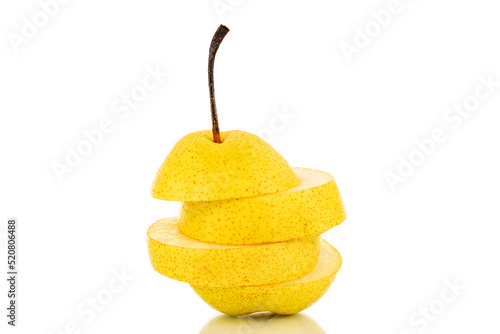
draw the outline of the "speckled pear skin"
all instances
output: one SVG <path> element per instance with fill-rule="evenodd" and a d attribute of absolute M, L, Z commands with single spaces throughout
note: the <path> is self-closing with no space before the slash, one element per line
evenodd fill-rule
<path fill-rule="evenodd" d="M 283 282 L 299 278 L 305 275 L 315 267 L 318 261 L 320 250 L 320 238 L 317 236 L 299 239 L 286 242 L 243 246 L 221 245 L 201 242 L 184 235 L 178 229 L 177 224 L 178 218 L 163 218 L 148 228 L 148 248 L 151 262 L 154 269 L 161 274 L 180 281 L 202 286 L 222 286 L 227 287 L 272 284 Z"/>
<path fill-rule="evenodd" d="M 296 187 L 279 193 L 232 200 L 187 202 L 182 203 L 179 225 L 181 232 L 193 238 L 207 242 L 223 244 L 244 245 L 284 241 L 312 236 L 319 235 L 341 223 L 346 217 L 344 206 L 337 186 L 332 176 L 328 173 L 302 168 L 293 168 L 302 182 Z"/>
<path fill-rule="evenodd" d="M 295 314 L 309 307 L 322 297 L 331 285 L 341 267 L 342 261 L 340 253 L 331 245 L 322 239 L 320 257 L 316 267 L 309 273 L 303 277 L 292 281 L 278 284 L 257 286 L 237 287 L 215 287 L 191 285 L 195 292 L 208 304 L 215 309 L 223 313 L 236 316 L 248 314 L 261 311 L 269 311 L 283 315 Z"/>
<path fill-rule="evenodd" d="M 280 192 L 297 186 L 301 181 L 283 157 L 261 138 L 245 131 L 234 130 L 221 133 L 222 143 L 213 143 L 212 131 L 199 131 L 187 135 L 177 142 L 159 169 L 152 186 L 152 196 L 158 199 L 174 201 L 210 201 L 234 198 L 242 198 Z"/>

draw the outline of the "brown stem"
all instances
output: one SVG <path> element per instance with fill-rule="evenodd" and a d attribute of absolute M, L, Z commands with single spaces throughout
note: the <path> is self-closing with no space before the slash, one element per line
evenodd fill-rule
<path fill-rule="evenodd" d="M 208 74 L 209 83 L 210 103 L 211 107 L 212 123 L 213 141 L 216 143 L 221 143 L 216 104 L 215 100 L 214 81 L 214 62 L 217 51 L 222 41 L 226 35 L 230 31 L 225 25 L 220 25 L 214 35 L 210 47 L 209 51 Z"/>

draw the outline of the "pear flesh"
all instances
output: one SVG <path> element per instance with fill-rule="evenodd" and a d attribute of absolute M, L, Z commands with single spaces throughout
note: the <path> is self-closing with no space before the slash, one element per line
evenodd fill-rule
<path fill-rule="evenodd" d="M 317 264 L 320 251 L 320 237 L 316 236 L 293 240 L 286 242 L 243 246 L 223 245 L 202 242 L 189 237 L 180 232 L 177 225 L 178 219 L 174 217 L 161 219 L 152 225 L 148 230 L 148 247 L 150 259 L 154 269 L 161 274 L 180 281 L 202 286 L 248 286 L 279 283 L 299 278 L 311 271 Z"/>

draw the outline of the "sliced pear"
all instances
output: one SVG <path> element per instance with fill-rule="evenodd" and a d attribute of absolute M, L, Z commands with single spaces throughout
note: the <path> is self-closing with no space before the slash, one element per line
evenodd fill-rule
<path fill-rule="evenodd" d="M 202 242 L 189 237 L 180 232 L 177 225 L 178 218 L 164 218 L 153 224 L 148 230 L 148 249 L 153 268 L 161 274 L 180 281 L 187 282 L 197 285 L 222 286 L 247 286 L 278 283 L 298 278 L 311 271 L 317 263 L 319 256 L 320 248 L 319 243 L 320 237 L 316 236 L 279 243 L 272 243 L 246 246 L 222 245 Z"/>
<path fill-rule="evenodd" d="M 322 297 L 329 288 L 342 264 L 342 260 L 339 252 L 330 244 L 324 240 L 321 240 L 321 251 L 319 260 L 315 268 L 311 272 L 300 278 L 292 281 L 279 284 L 258 286 L 234 287 L 216 287 L 191 285 L 195 292 L 208 304 L 215 309 L 223 313 L 230 315 L 243 315 L 261 311 L 269 311 L 283 315 L 294 314 L 303 310 L 309 307 Z"/>
<path fill-rule="evenodd" d="M 201 241 L 225 244 L 255 244 L 271 242 L 277 242 L 321 234 L 342 222 L 346 216 L 340 193 L 332 176 L 325 172 L 302 168 L 294 168 L 295 172 L 302 182 L 294 188 L 278 193 L 248 198 L 213 201 L 186 202 L 182 203 L 179 225 L 180 230 L 185 234 Z"/>
<path fill-rule="evenodd" d="M 301 182 L 283 157 L 276 152 L 271 146 L 258 136 L 242 131 L 234 131 L 220 132 L 222 143 L 214 143 L 211 131 L 199 131 L 187 135 L 178 141 L 159 169 L 152 186 L 152 196 L 158 199 L 176 201 L 209 201 L 236 198 L 240 198 L 279 192 L 295 187 Z"/>

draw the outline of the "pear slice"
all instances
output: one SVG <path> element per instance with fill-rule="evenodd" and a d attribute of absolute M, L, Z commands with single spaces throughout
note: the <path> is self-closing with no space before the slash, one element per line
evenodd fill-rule
<path fill-rule="evenodd" d="M 321 240 L 321 251 L 319 260 L 316 267 L 312 271 L 300 278 L 292 281 L 279 284 L 258 286 L 234 287 L 215 287 L 191 285 L 195 292 L 208 304 L 215 309 L 223 313 L 230 315 L 243 315 L 261 311 L 269 311 L 283 315 L 294 314 L 308 308 L 321 298 L 331 285 L 342 263 L 340 253 L 330 244 L 324 240 Z"/>
<path fill-rule="evenodd" d="M 177 227 L 178 219 L 174 217 L 161 219 L 148 228 L 148 248 L 151 262 L 154 269 L 161 274 L 177 280 L 197 285 L 222 286 L 246 286 L 278 283 L 299 278 L 312 270 L 318 262 L 320 248 L 319 243 L 320 237 L 316 236 L 279 243 L 273 243 L 245 246 L 221 245 L 202 242 L 191 238 L 181 233 Z"/>
<path fill-rule="evenodd" d="M 279 192 L 295 187 L 301 182 L 283 157 L 261 138 L 248 132 L 234 130 L 220 133 L 222 143 L 215 143 L 212 138 L 212 131 L 199 131 L 187 135 L 177 142 L 159 169 L 152 186 L 152 196 L 158 199 L 174 201 L 208 201 L 255 196 Z"/>
<path fill-rule="evenodd" d="M 202 241 L 223 244 L 244 245 L 283 241 L 321 234 L 342 222 L 346 216 L 340 193 L 332 176 L 325 172 L 302 168 L 294 168 L 295 172 L 300 179 L 301 183 L 292 189 L 278 193 L 248 198 L 213 201 L 183 202 L 181 209 L 179 227 L 182 232 L 191 237 Z"/>

